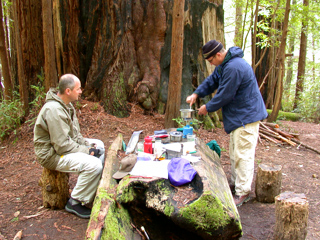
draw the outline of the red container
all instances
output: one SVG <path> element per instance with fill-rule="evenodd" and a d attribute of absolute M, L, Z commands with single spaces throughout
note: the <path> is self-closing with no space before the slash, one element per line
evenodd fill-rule
<path fill-rule="evenodd" d="M 144 151 L 145 153 L 149 153 L 151 154 L 153 153 L 152 142 L 152 138 L 148 136 L 146 138 L 145 136 L 144 143 Z"/>

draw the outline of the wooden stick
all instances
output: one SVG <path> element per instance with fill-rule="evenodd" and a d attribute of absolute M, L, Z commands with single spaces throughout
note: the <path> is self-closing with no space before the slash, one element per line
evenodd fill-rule
<path fill-rule="evenodd" d="M 292 140 L 291 138 L 292 141 L 305 147 L 306 148 L 311 150 L 319 154 L 320 154 L 320 151 L 310 146 L 300 142 L 299 140 L 293 138 Z"/>
<path fill-rule="evenodd" d="M 296 146 L 296 144 L 290 140 L 285 138 L 277 133 L 278 134 L 274 134 L 270 132 L 260 129 L 259 131 L 264 134 L 281 140 L 288 143 L 288 144 L 292 146 Z"/>
<path fill-rule="evenodd" d="M 285 137 L 290 139 L 293 138 L 294 138 L 294 136 L 288 133 L 286 133 L 277 128 L 275 128 L 274 131 Z"/>
<path fill-rule="evenodd" d="M 278 144 L 281 142 L 277 140 L 265 135 L 266 134 L 260 133 L 260 136 L 266 139 L 271 142 L 276 143 L 274 144 Z"/>
<path fill-rule="evenodd" d="M 263 123 L 261 121 L 261 126 L 267 131 L 273 134 L 278 135 L 280 135 L 268 127 Z"/>
<path fill-rule="evenodd" d="M 275 123 L 264 122 L 263 124 L 265 124 L 267 126 L 274 128 L 279 128 L 279 125 Z"/>

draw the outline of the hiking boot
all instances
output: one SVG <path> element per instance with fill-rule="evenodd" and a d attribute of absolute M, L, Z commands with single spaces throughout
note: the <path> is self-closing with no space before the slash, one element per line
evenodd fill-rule
<path fill-rule="evenodd" d="M 250 199 L 250 198 L 249 194 L 241 196 L 235 195 L 234 197 L 234 201 L 237 207 L 241 206 L 242 204 L 249 201 Z"/>
<path fill-rule="evenodd" d="M 83 218 L 90 218 L 91 213 L 91 209 L 84 206 L 79 202 L 78 201 L 71 198 L 70 198 L 65 207 L 65 210 L 68 212 L 76 214 L 78 217 Z"/>

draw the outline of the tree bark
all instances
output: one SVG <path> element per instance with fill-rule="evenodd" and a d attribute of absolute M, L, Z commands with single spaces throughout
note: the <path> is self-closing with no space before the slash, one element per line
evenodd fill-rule
<path fill-rule="evenodd" d="M 282 96 L 283 92 L 283 82 L 285 71 L 285 52 L 287 35 L 289 18 L 290 6 L 290 0 L 287 0 L 286 3 L 285 14 L 283 22 L 282 33 L 281 42 L 279 50 L 277 54 L 277 63 L 276 65 L 279 70 L 278 72 L 277 70 L 277 76 L 276 91 L 272 112 L 268 118 L 269 123 L 270 122 L 274 122 L 277 118 L 281 105 Z"/>
<path fill-rule="evenodd" d="M 243 1 L 236 1 L 236 7 L 235 24 L 235 26 L 234 45 L 239 47 L 242 48 L 243 38 L 243 33 L 244 29 L 242 29 L 243 19 L 242 20 L 243 12 Z"/>
<path fill-rule="evenodd" d="M 12 96 L 13 88 L 13 83 L 12 83 L 10 71 L 7 51 L 5 33 L 4 26 L 5 26 L 3 22 L 2 1 L 0 0 L 0 58 L 2 75 L 4 80 L 4 87 L 5 85 L 4 92 L 4 99 L 8 100 L 13 98 L 13 94 Z"/>
<path fill-rule="evenodd" d="M 165 122 L 165 128 L 170 128 L 175 127 L 175 123 L 173 119 L 180 117 L 180 107 L 181 95 L 182 73 L 183 50 L 184 26 L 184 8 L 185 0 L 178 1 L 174 1 L 173 9 L 172 34 L 171 53 L 170 70 L 168 92 L 168 99 L 166 107 Z"/>
<path fill-rule="evenodd" d="M 25 113 L 26 117 L 27 116 L 29 112 L 29 103 L 28 98 L 29 96 L 27 86 L 24 69 L 24 64 L 22 54 L 22 44 L 20 34 L 20 29 L 17 23 L 15 26 L 15 35 L 16 43 L 17 57 L 18 71 L 19 89 L 20 97 Z M 13 0 L 14 14 L 14 21 L 18 23 L 17 11 L 18 0 Z"/>
<path fill-rule="evenodd" d="M 39 184 L 42 188 L 43 206 L 47 208 L 56 209 L 64 209 L 69 197 L 69 184 L 68 182 L 69 178 L 69 174 L 43 168 L 43 170 L 41 178 L 39 182 Z"/>
<path fill-rule="evenodd" d="M 46 92 L 52 87 L 54 88 L 57 87 L 58 83 L 58 77 L 56 64 L 54 40 L 53 27 L 53 15 L 52 8 L 53 10 L 52 0 L 42 0 L 42 9 L 43 31 L 43 37 L 44 55 L 45 59 L 44 66 L 45 82 L 44 84 Z"/>
<path fill-rule="evenodd" d="M 308 25 L 308 21 L 304 20 L 306 21 L 302 21 L 301 33 L 300 42 L 300 49 L 298 67 L 298 71 L 296 85 L 294 104 L 293 108 L 296 109 L 298 105 L 299 99 L 300 101 L 300 96 L 303 91 L 304 80 L 305 76 L 306 57 L 307 51 L 307 39 Z M 308 16 L 309 8 L 309 0 L 303 0 L 303 4 L 305 8 L 305 16 Z"/>
<path fill-rule="evenodd" d="M 282 166 L 278 165 L 272 167 L 264 164 L 259 164 L 258 170 L 256 178 L 255 192 L 257 201 L 265 203 L 271 203 L 275 202 L 275 197 L 280 194 L 281 189 L 282 171 L 281 173 Z"/>
<path fill-rule="evenodd" d="M 291 192 L 285 192 L 278 195 L 275 199 L 275 212 L 276 216 L 275 233 L 275 239 L 280 240 L 298 240 L 305 239 L 307 235 L 307 224 L 309 212 L 309 204 L 304 194 L 299 194 Z"/>

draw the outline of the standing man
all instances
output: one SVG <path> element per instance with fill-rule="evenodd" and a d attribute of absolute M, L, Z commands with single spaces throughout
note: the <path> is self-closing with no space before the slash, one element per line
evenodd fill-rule
<path fill-rule="evenodd" d="M 230 134 L 230 141 L 229 150 L 231 165 L 231 190 L 234 191 L 233 187 L 235 187 L 235 192 L 234 201 L 237 206 L 241 206 L 245 202 L 250 200 L 249 195 L 254 173 L 254 162 L 255 150 L 258 138 L 259 122 L 267 117 L 267 112 L 261 95 L 258 86 L 257 81 L 252 68 L 242 57 L 244 56 L 243 51 L 238 47 L 231 47 L 227 52 L 221 43 L 215 40 L 211 40 L 204 45 L 202 49 L 204 58 L 212 65 L 216 66 L 214 72 L 202 82 L 192 95 L 187 97 L 186 102 L 191 105 L 195 103 L 198 97 L 204 97 L 217 91 L 213 98 L 206 104 L 201 106 L 198 113 L 202 115 L 222 109 L 224 128 L 227 133 Z"/>
<path fill-rule="evenodd" d="M 49 90 L 46 97 L 46 102 L 39 114 L 34 127 L 34 143 L 37 159 L 41 165 L 45 168 L 62 172 L 75 173 L 79 174 L 76 185 L 71 193 L 71 197 L 65 207 L 66 211 L 73 213 L 82 218 L 90 218 L 91 210 L 84 205 L 92 202 L 102 173 L 104 158 L 104 145 L 102 141 L 95 139 L 84 139 L 80 132 L 79 124 L 76 116 L 76 112 L 71 102 L 77 100 L 80 94 L 82 93 L 80 80 L 74 75 L 70 74 L 65 74 L 60 78 L 58 90 L 54 89 Z M 90 145 L 95 146 L 89 149 Z"/>

